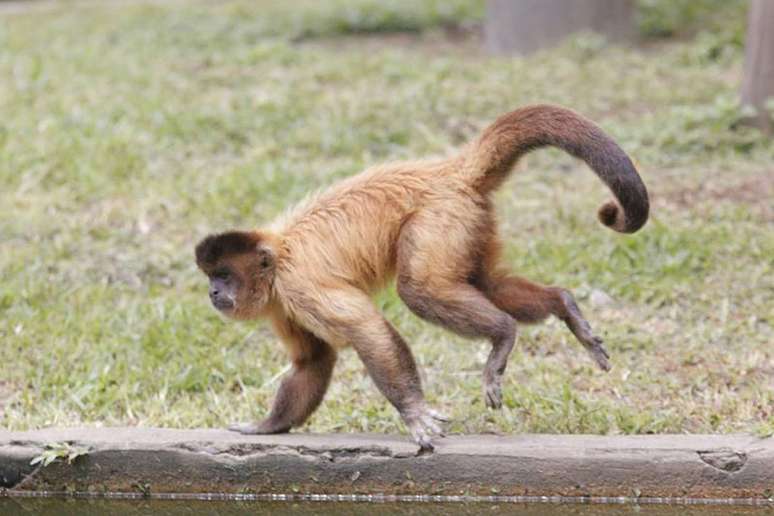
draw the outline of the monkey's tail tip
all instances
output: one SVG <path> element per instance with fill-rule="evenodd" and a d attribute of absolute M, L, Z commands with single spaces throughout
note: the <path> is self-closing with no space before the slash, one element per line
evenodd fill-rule
<path fill-rule="evenodd" d="M 628 216 L 617 202 L 611 200 L 602 205 L 598 211 L 598 219 L 604 225 L 616 231 L 624 233 L 632 233 L 637 231 L 646 223 L 648 216 L 648 207 L 647 203 L 635 210 L 634 216 Z"/>

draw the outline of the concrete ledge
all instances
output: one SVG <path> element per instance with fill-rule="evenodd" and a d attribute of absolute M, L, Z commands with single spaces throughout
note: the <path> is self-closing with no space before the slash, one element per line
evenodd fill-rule
<path fill-rule="evenodd" d="M 8 493 L 27 491 L 150 493 L 364 493 L 454 495 L 486 495 L 731 498 L 769 499 L 774 493 L 774 440 L 742 435 L 581 436 L 577 435 L 453 436 L 438 440 L 434 454 L 417 456 L 415 446 L 404 436 L 349 434 L 290 434 L 274 436 L 245 436 L 222 430 L 182 430 L 143 428 L 77 428 L 0 433 L 0 487 Z M 46 467 L 29 465 L 49 444 L 65 442 L 89 450 L 70 464 L 59 460 Z"/>

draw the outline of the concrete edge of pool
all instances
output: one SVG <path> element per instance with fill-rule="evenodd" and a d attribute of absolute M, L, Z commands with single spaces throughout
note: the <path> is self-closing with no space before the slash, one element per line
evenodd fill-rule
<path fill-rule="evenodd" d="M 0 431 L 0 496 L 37 492 L 157 494 L 164 493 L 225 493 L 244 494 L 279 493 L 425 495 L 608 497 L 657 497 L 711 499 L 726 498 L 771 500 L 774 493 L 774 440 L 747 435 L 660 435 L 632 436 L 544 435 L 484 435 L 454 436 L 438 439 L 435 453 L 417 456 L 415 447 L 406 436 L 366 434 L 290 434 L 270 436 L 245 436 L 218 429 L 100 428 L 59 428 L 24 432 Z M 29 464 L 53 443 L 66 443 L 84 453 L 70 463 L 60 459 L 46 466 Z"/>

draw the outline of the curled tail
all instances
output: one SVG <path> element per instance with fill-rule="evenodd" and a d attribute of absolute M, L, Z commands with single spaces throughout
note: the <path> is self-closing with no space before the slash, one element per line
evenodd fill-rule
<path fill-rule="evenodd" d="M 611 190 L 615 198 L 601 206 L 598 212 L 599 221 L 616 231 L 628 233 L 635 232 L 646 223 L 649 211 L 648 193 L 635 167 L 625 152 L 594 123 L 570 110 L 550 105 L 537 105 L 518 109 L 502 116 L 485 130 L 466 155 L 465 172 L 473 176 L 480 190 L 486 192 L 493 190 L 504 180 L 518 159 L 529 151 L 545 146 L 555 146 L 584 161 Z"/>

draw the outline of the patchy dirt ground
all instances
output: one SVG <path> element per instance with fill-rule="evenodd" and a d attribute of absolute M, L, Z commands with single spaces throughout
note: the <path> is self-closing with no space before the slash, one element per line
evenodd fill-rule
<path fill-rule="evenodd" d="M 750 211 L 750 215 L 764 222 L 774 222 L 774 170 L 765 169 L 748 175 L 736 178 L 732 175 L 725 175 L 720 178 L 708 177 L 705 181 L 689 186 L 684 186 L 677 189 L 666 188 L 661 195 L 657 193 L 654 197 L 654 206 L 667 206 L 671 205 L 681 208 L 694 208 L 703 206 L 709 209 L 716 203 L 740 204 Z"/>
<path fill-rule="evenodd" d="M 355 34 L 335 37 L 307 38 L 295 42 L 301 48 L 311 48 L 329 51 L 368 53 L 391 51 L 408 51 L 422 55 L 439 57 L 443 56 L 472 59 L 485 56 L 483 41 L 482 26 L 471 24 L 464 27 L 448 27 L 420 32 L 407 32 L 376 34 Z"/>

